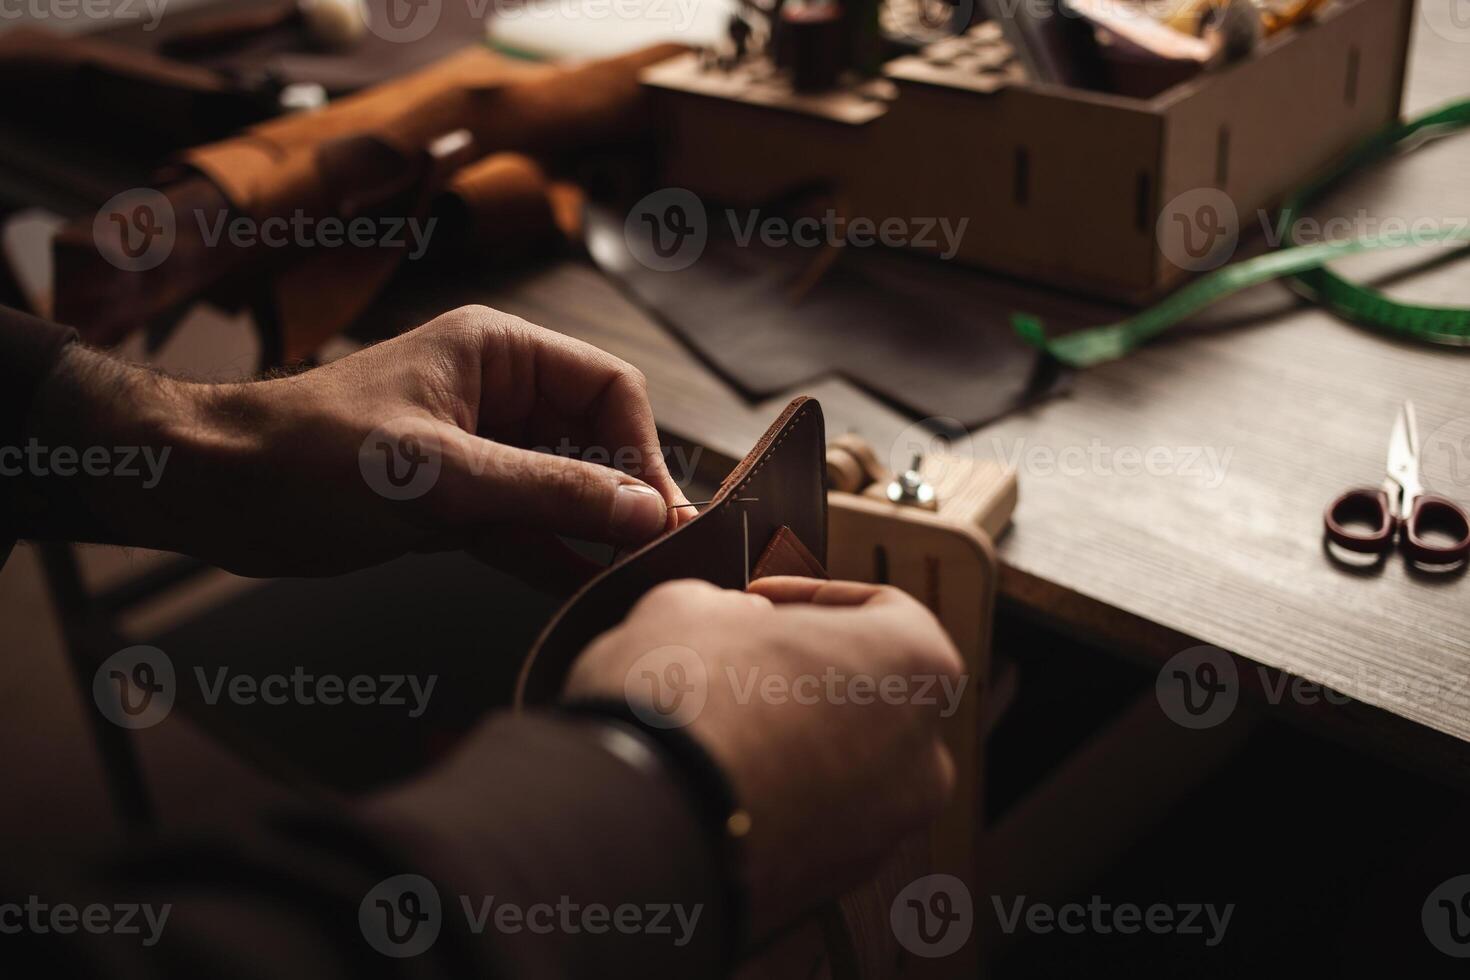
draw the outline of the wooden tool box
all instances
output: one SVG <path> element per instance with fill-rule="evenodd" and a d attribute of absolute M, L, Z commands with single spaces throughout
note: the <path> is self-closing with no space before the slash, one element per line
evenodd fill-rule
<path fill-rule="evenodd" d="M 1175 287 L 1190 271 L 1175 263 L 1187 236 L 1212 230 L 1188 227 L 1196 205 L 1186 192 L 1217 188 L 1230 197 L 1242 236 L 1261 226 L 1258 214 L 1367 136 L 1398 118 L 1414 0 L 1337 0 L 1314 21 L 1268 39 L 1246 59 L 1187 81 L 1147 100 L 1025 82 L 994 53 L 1000 33 L 988 23 L 887 64 L 880 79 L 818 95 L 796 95 L 764 61 L 732 70 L 702 66 L 694 54 L 654 66 L 643 75 L 664 117 L 663 183 L 692 190 L 711 204 L 758 207 L 805 183 L 831 181 L 837 188 L 847 215 L 910 220 L 970 218 L 955 260 L 1105 298 L 1144 303 Z M 1171 206 L 1186 208 L 1182 221 L 1159 220 Z"/>

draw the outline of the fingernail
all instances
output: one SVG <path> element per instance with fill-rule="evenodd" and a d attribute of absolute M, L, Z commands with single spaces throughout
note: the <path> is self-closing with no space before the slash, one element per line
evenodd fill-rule
<path fill-rule="evenodd" d="M 660 494 L 651 487 L 637 484 L 624 484 L 617 489 L 611 517 L 611 531 L 617 538 L 633 541 L 642 541 L 651 538 L 664 529 L 667 518 L 666 506 Z"/>

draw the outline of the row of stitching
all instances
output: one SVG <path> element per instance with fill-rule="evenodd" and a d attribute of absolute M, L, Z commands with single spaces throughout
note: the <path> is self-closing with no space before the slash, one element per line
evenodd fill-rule
<path fill-rule="evenodd" d="M 803 408 L 793 419 L 781 436 L 762 456 L 758 463 L 736 489 L 737 494 L 748 486 L 779 447 L 809 413 L 809 406 Z"/>

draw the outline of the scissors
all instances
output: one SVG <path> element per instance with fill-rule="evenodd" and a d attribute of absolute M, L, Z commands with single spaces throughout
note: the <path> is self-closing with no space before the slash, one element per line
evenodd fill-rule
<path fill-rule="evenodd" d="M 1345 491 L 1328 506 L 1324 514 L 1325 531 L 1330 541 L 1352 552 L 1383 554 L 1391 549 L 1397 535 L 1409 559 L 1423 565 L 1451 565 L 1470 558 L 1470 519 L 1464 509 L 1445 497 L 1424 493 L 1419 477 L 1419 438 L 1413 404 L 1407 400 L 1395 420 L 1389 446 L 1387 475 L 1380 488 L 1358 488 Z M 1452 543 L 1437 543 L 1425 536 L 1431 532 Z"/>

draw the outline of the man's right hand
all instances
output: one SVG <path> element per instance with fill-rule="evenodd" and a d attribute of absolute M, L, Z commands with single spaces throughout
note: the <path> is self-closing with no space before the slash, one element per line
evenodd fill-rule
<path fill-rule="evenodd" d="M 649 592 L 621 625 L 600 637 L 577 661 L 564 693 L 567 698 L 627 698 L 656 725 L 684 725 L 724 770 L 752 821 L 745 849 L 753 934 L 757 938 L 869 877 L 896 844 L 934 819 L 954 786 L 954 764 L 938 732 L 946 691 L 961 691 L 962 660 L 943 629 L 921 604 L 893 587 L 774 576 L 753 582 L 746 594 L 691 580 L 668 583 Z"/>

